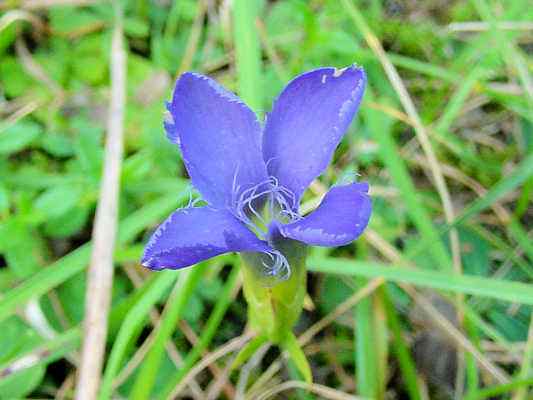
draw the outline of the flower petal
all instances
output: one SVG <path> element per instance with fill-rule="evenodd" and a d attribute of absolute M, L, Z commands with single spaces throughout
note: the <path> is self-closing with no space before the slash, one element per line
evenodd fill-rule
<path fill-rule="evenodd" d="M 216 210 L 209 207 L 191 207 L 176 210 L 164 223 L 160 225 L 147 244 L 141 264 L 149 268 L 158 270 L 167 268 L 172 269 L 177 269 L 189 266 L 218 255 L 229 252 L 251 251 L 268 252 L 270 248 L 267 243 L 260 240 L 243 224 L 229 212 L 225 210 Z"/>
<path fill-rule="evenodd" d="M 366 83 L 364 69 L 354 66 L 340 70 L 333 68 L 322 68 L 305 73 L 292 80 L 286 87 L 275 102 L 271 113 L 268 115 L 263 137 L 263 156 L 267 165 L 269 175 L 275 176 L 281 185 L 292 191 L 296 198 L 297 205 L 302 194 L 312 181 L 324 171 L 329 163 L 337 146 L 357 111 Z"/>
<path fill-rule="evenodd" d="M 349 185 L 333 187 L 326 195 L 317 209 L 302 219 L 279 227 L 280 232 L 283 236 L 312 245 L 325 246 L 331 247 L 345 245 L 356 239 L 364 230 L 368 224 L 371 213 L 371 201 L 368 195 L 368 183 L 355 183 Z"/>
<path fill-rule="evenodd" d="M 177 82 L 171 103 L 167 105 L 172 118 L 165 123 L 168 138 L 173 142 L 180 145 L 185 165 L 194 186 L 211 205 L 219 207 L 230 206 L 242 191 L 267 179 L 266 167 L 262 157 L 260 140 L 261 134 L 260 125 L 254 113 L 236 96 L 223 88 L 210 78 L 194 73 L 184 73 Z"/>

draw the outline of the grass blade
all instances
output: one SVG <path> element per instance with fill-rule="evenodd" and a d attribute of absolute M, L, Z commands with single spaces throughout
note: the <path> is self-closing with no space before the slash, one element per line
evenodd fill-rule
<path fill-rule="evenodd" d="M 259 45 L 259 40 L 255 23 L 258 5 L 257 1 L 253 0 L 235 0 L 233 3 L 234 27 L 234 42 L 236 53 L 236 63 L 240 96 L 253 110 L 257 112 L 261 111 L 263 104 L 263 100 L 261 84 L 261 51 Z"/>
<path fill-rule="evenodd" d="M 450 272 L 446 272 L 408 268 L 403 266 L 387 265 L 369 261 L 356 261 L 338 258 L 313 258 L 308 261 L 309 271 L 356 276 L 361 276 L 369 278 L 382 277 L 388 281 L 407 283 L 422 287 L 486 297 L 511 302 L 533 305 L 533 285 L 517 282 L 465 275 L 456 275 Z"/>
<path fill-rule="evenodd" d="M 177 323 L 182 315 L 188 300 L 192 294 L 205 270 L 206 264 L 200 264 L 195 267 L 183 270 L 179 272 L 179 279 L 167 304 L 161 318 L 154 341 L 144 361 L 135 381 L 130 397 L 131 399 L 138 400 L 150 398 L 150 396 L 165 349 L 165 344 L 174 332 Z"/>
<path fill-rule="evenodd" d="M 374 341 L 375 335 L 373 327 L 373 319 L 372 298 L 369 296 L 361 300 L 355 309 L 355 350 L 356 372 L 357 391 L 359 395 L 370 398 L 379 398 L 378 373 L 376 346 Z M 358 287 L 363 287 L 368 283 L 368 279 L 360 278 Z"/>
<path fill-rule="evenodd" d="M 99 399 L 106 399 L 111 398 L 113 380 L 118 373 L 127 348 L 133 336 L 138 332 L 150 310 L 162 297 L 172 285 L 178 277 L 177 273 L 173 271 L 162 271 L 157 274 L 153 283 L 149 288 L 130 310 L 121 325 L 119 332 L 111 350 L 107 365 L 105 371 L 99 395 Z"/>
<path fill-rule="evenodd" d="M 475 215 L 481 212 L 523 183 L 531 176 L 533 175 L 533 153 L 522 160 L 509 175 L 504 177 L 489 190 L 484 197 L 478 199 L 468 206 L 454 222 L 452 226 L 456 226 L 464 222 Z"/>
<path fill-rule="evenodd" d="M 234 267 L 228 277 L 218 300 L 205 325 L 202 329 L 202 333 L 198 341 L 192 350 L 187 355 L 184 361 L 183 365 L 177 373 L 164 388 L 162 397 L 166 398 L 195 364 L 202 354 L 208 347 L 217 332 L 217 330 L 232 300 L 231 296 L 236 286 L 239 274 L 239 267 Z"/>
<path fill-rule="evenodd" d="M 385 291 L 383 296 L 387 317 L 388 325 L 393 337 L 393 344 L 392 349 L 398 360 L 400 367 L 400 369 L 406 384 L 407 391 L 411 400 L 422 400 L 422 393 L 418 384 L 418 379 L 415 364 L 410 354 L 409 349 L 404 339 L 398 316 L 387 290 Z"/>
<path fill-rule="evenodd" d="M 437 265 L 442 269 L 446 269 L 450 263 L 450 258 L 444 246 L 436 229 L 432 223 L 432 219 L 419 197 L 415 186 L 409 174 L 407 166 L 400 156 L 399 150 L 391 134 L 391 120 L 378 111 L 367 107 L 363 107 L 362 112 L 373 138 L 378 142 L 378 146 L 380 157 L 390 174 L 395 185 L 397 186 L 406 205 L 407 212 L 420 233 L 421 236 L 428 239 L 428 243 L 427 248 L 431 249 L 429 253 Z M 367 101 L 373 101 L 373 94 L 370 88 L 368 88 L 365 96 Z"/>

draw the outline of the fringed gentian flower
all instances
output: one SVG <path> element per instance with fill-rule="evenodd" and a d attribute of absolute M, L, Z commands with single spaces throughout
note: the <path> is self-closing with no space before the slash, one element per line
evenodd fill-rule
<path fill-rule="evenodd" d="M 305 255 L 308 244 L 329 247 L 345 245 L 357 238 L 367 226 L 371 212 L 367 183 L 354 183 L 331 188 L 316 210 L 305 216 L 299 214 L 299 204 L 304 191 L 327 167 L 336 148 L 356 113 L 364 91 L 366 80 L 363 69 L 352 66 L 344 69 L 322 68 L 302 74 L 291 81 L 277 99 L 263 127 L 254 113 L 244 102 L 209 78 L 195 73 L 184 73 L 177 82 L 172 100 L 167 106 L 170 116 L 165 126 L 169 140 L 180 147 L 185 165 L 193 184 L 208 205 L 200 207 L 189 206 L 175 211 L 156 231 L 145 248 L 142 265 L 155 270 L 184 268 L 226 252 L 238 252 L 242 254 L 245 296 L 249 304 L 249 320 L 261 337 L 280 344 L 293 339 L 292 328 L 301 311 L 305 292 Z"/>

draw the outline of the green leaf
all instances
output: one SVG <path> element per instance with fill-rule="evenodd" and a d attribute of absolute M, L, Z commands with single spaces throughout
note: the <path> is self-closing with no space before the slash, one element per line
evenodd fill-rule
<path fill-rule="evenodd" d="M 40 125 L 34 122 L 26 120 L 22 120 L 13 125 L 4 130 L 6 131 L 0 133 L 0 155 L 9 155 L 23 150 L 32 144 L 42 132 L 42 129 Z"/>
<path fill-rule="evenodd" d="M 0 336 L 0 365 L 12 360 L 18 356 L 42 341 L 35 331 L 26 325 L 16 317 L 13 317 L 0 323 L 0 331 L 3 333 Z M 30 393 L 40 384 L 45 372 L 45 367 L 42 365 L 36 365 L 25 369 L 19 373 L 14 375 L 8 379 L 0 379 L 0 399 L 11 399 L 24 397 Z"/>
<path fill-rule="evenodd" d="M 95 25 L 101 23 L 105 22 L 102 17 L 88 10 L 66 7 L 52 7 L 49 14 L 50 22 L 50 26 L 54 33 L 64 35 L 71 34 Z"/>
<path fill-rule="evenodd" d="M 0 380 L 0 399 L 15 399 L 24 398 L 36 389 L 41 383 L 45 375 L 46 369 L 46 365 L 37 365 L 25 369 L 18 373 L 11 375 L 4 379 Z"/>
<path fill-rule="evenodd" d="M 48 133 L 42 137 L 40 143 L 43 149 L 52 155 L 58 157 L 71 157 L 74 153 L 74 147 L 71 139 L 64 135 L 52 133 Z"/>
<path fill-rule="evenodd" d="M 2 56 L 0 59 L 0 81 L 2 85 L 2 88 L 8 96 L 14 98 L 22 95 L 31 89 L 35 83 L 25 72 L 21 64 L 14 57 L 8 56 Z"/>
<path fill-rule="evenodd" d="M 9 200 L 10 195 L 5 185 L 4 184 L 0 182 L 0 217 L 1 217 L 9 212 L 10 202 L 10 198 Z"/>
<path fill-rule="evenodd" d="M 268 341 L 268 339 L 266 336 L 259 334 L 249 341 L 239 352 L 235 358 L 231 366 L 231 370 L 234 370 L 240 367 L 250 359 L 260 347 Z"/>
<path fill-rule="evenodd" d="M 4 26 L 0 31 L 0 58 L 3 57 L 6 50 L 11 44 L 15 42 L 19 28 L 16 23 L 12 23 L 7 26 Z"/>
<path fill-rule="evenodd" d="M 147 37 L 150 32 L 150 28 L 147 22 L 143 19 L 135 17 L 129 17 L 124 19 L 124 30 L 126 35 L 139 38 Z"/>
<path fill-rule="evenodd" d="M 73 322 L 75 324 L 81 323 L 83 319 L 85 307 L 86 279 L 85 273 L 81 272 L 71 278 L 58 287 L 57 292 L 60 301 L 64 308 L 65 314 L 69 321 Z"/>
<path fill-rule="evenodd" d="M 70 352 L 74 351 L 78 347 L 81 342 L 81 328 L 73 328 L 56 336 L 54 338 L 42 343 L 33 341 L 14 357 L 7 361 L 0 361 L 0 398 L 10 399 L 23 397 L 31 392 L 39 385 L 46 370 L 47 364 L 64 357 Z M 17 371 L 9 371 L 12 364 L 17 362 L 20 366 L 24 357 L 26 360 L 33 359 L 34 363 L 30 366 L 26 366 Z"/>
<path fill-rule="evenodd" d="M 103 156 L 103 150 L 101 142 L 103 134 L 103 130 L 84 118 L 76 118 L 72 124 L 72 128 L 78 132 L 77 139 L 78 139 L 75 143 L 75 151 L 79 162 L 84 173 L 89 174 L 90 179 L 98 180 L 100 176 Z"/>
<path fill-rule="evenodd" d="M 292 332 L 289 332 L 283 342 L 280 343 L 280 347 L 288 353 L 290 359 L 293 361 L 299 372 L 307 383 L 312 383 L 312 374 L 310 366 L 304 353 L 296 338 Z"/>
<path fill-rule="evenodd" d="M 69 185 L 59 186 L 53 187 L 47 190 L 36 199 L 35 204 L 35 208 L 46 218 L 57 218 L 64 215 L 73 209 L 78 203 L 81 197 L 82 192 L 80 187 Z"/>
<path fill-rule="evenodd" d="M 56 217 L 52 217 L 46 220 L 44 228 L 45 234 L 53 238 L 66 238 L 79 232 L 86 224 L 89 218 L 89 208 L 78 205 L 75 205 L 74 207 L 62 214 Z"/>
<path fill-rule="evenodd" d="M 0 322 L 15 312 L 17 308 L 26 302 L 31 298 L 40 296 L 85 269 L 89 259 L 91 248 L 90 243 L 79 247 L 46 268 L 34 274 L 14 288 L 6 292 L 0 300 Z M 176 196 L 172 195 L 160 199 L 136 211 L 120 222 L 118 244 L 124 244 L 136 237 L 143 229 L 159 220 L 176 208 L 177 201 Z"/>
<path fill-rule="evenodd" d="M 36 231 L 22 218 L 12 217 L 0 226 L 0 251 L 3 252 L 8 266 L 18 278 L 26 278 L 37 272 L 44 262 L 45 251 L 43 241 Z"/>

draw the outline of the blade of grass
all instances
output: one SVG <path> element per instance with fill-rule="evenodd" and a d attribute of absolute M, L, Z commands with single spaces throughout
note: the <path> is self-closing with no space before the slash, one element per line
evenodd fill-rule
<path fill-rule="evenodd" d="M 467 206 L 455 220 L 450 224 L 445 225 L 442 229 L 439 230 L 441 234 L 446 233 L 450 228 L 464 223 L 468 220 L 491 206 L 495 202 L 514 190 L 531 176 L 533 175 L 533 153 L 522 160 L 511 173 L 504 177 L 493 186 L 489 190 L 484 197 L 480 197 Z M 406 258 L 412 258 L 424 250 L 433 243 L 429 238 L 423 237 L 419 244 L 406 253 Z M 520 226 L 515 224 L 508 232 L 520 242 L 527 236 Z"/>
<path fill-rule="evenodd" d="M 456 136 L 451 133 L 450 130 L 454 120 L 458 117 L 471 91 L 479 82 L 486 73 L 484 68 L 479 66 L 472 69 L 465 77 L 458 80 L 460 84 L 455 92 L 447 103 L 441 115 L 434 128 L 435 136 L 439 136 L 438 140 L 442 143 L 461 160 L 468 163 L 473 166 L 480 168 L 486 168 L 486 165 L 480 160 L 478 155 L 469 148 Z"/>
<path fill-rule="evenodd" d="M 445 108 L 435 126 L 435 131 L 447 145 L 448 148 L 452 148 L 459 159 L 471 161 L 471 164 L 479 166 L 480 162 L 478 157 L 459 139 L 450 132 L 453 122 L 459 115 L 470 93 L 478 81 L 486 74 L 484 68 L 477 66 L 471 70 L 461 82 L 456 91 L 447 103 Z M 460 397 L 464 386 L 462 383 L 464 379 L 463 368 L 466 364 L 466 370 L 471 371 L 477 371 L 473 356 L 459 352 L 457 355 L 458 368 L 456 378 L 456 398 Z M 464 300 L 460 294 L 456 297 L 457 319 L 461 325 L 464 318 Z M 456 273 L 461 274 L 463 268 L 455 268 Z M 453 263 L 460 266 L 460 263 Z"/>
<path fill-rule="evenodd" d="M 153 290 L 152 287 L 156 284 L 160 274 L 153 274 L 145 280 L 142 285 L 137 288 L 124 299 L 114 306 L 110 313 L 109 322 L 109 336 L 116 340 L 116 336 L 118 335 L 120 328 L 126 317 L 130 311 L 148 291 Z M 140 256 L 139 257 L 134 260 L 138 260 Z"/>
<path fill-rule="evenodd" d="M 465 397 L 464 400 L 481 400 L 489 398 L 494 398 L 502 394 L 521 388 L 530 389 L 533 384 L 533 377 L 526 379 L 519 379 L 513 380 L 508 383 L 493 386 L 485 388 L 480 390 L 475 394 Z"/>
<path fill-rule="evenodd" d="M 374 293 L 362 299 L 358 305 L 354 310 L 354 349 L 355 373 L 357 393 L 365 397 L 380 399 L 383 397 L 382 384 L 385 379 L 382 379 L 385 374 L 381 364 L 380 352 L 382 345 L 386 346 L 381 339 L 383 338 L 377 326 L 377 322 L 379 311 L 377 308 L 377 295 L 379 288 Z M 367 243 L 360 240 L 357 244 L 357 252 L 362 258 L 366 258 L 367 254 Z M 357 290 L 360 290 L 369 284 L 369 279 L 365 278 L 357 277 L 354 282 Z M 386 335 L 386 326 L 383 333 Z"/>
<path fill-rule="evenodd" d="M 47 363 L 60 358 L 66 354 L 77 349 L 81 343 L 82 331 L 81 327 L 77 326 L 59 334 L 52 339 L 44 343 L 37 344 L 23 353 L 17 355 L 17 358 L 24 358 L 26 354 L 38 352 L 43 355 L 43 358 L 38 360 L 38 363 Z M 113 320 L 118 326 L 124 319 L 134 305 L 157 283 L 155 279 L 152 279 L 144 285 L 132 293 L 121 302 L 113 307 L 110 313 L 109 319 L 110 327 Z M 0 364 L 0 377 L 7 376 L 5 373 L 5 368 L 9 367 L 9 363 L 13 363 L 12 360 L 7 363 Z M 30 364 L 24 363 L 20 371 L 22 371 L 30 367 Z M 170 277 L 171 284 L 173 281 L 171 275 Z M 153 277 L 156 278 L 161 275 L 158 275 Z M 39 349 L 45 349 L 41 352 Z M 57 356 L 55 355 L 57 349 Z"/>
<path fill-rule="evenodd" d="M 477 393 L 480 384 L 479 379 L 480 373 L 477 367 L 474 357 L 469 353 L 465 351 L 464 355 L 466 363 L 466 393 L 470 394 L 470 393 L 474 394 Z M 463 323 L 468 336 L 472 342 L 474 346 L 480 350 L 480 340 L 479 333 L 478 329 L 471 319 L 465 316 Z"/>
<path fill-rule="evenodd" d="M 208 347 L 217 332 L 217 330 L 232 300 L 232 295 L 238 281 L 239 271 L 239 267 L 234 267 L 228 277 L 221 293 L 205 325 L 202 329 L 202 333 L 198 342 L 185 358 L 183 365 L 164 388 L 161 395 L 162 398 L 167 398 L 175 387 L 179 384 L 181 380 L 190 370 Z"/>
<path fill-rule="evenodd" d="M 261 51 L 259 45 L 259 39 L 256 28 L 255 22 L 257 13 L 258 3 L 256 0 L 234 0 L 233 5 L 234 41 L 236 56 L 236 67 L 237 71 L 240 97 L 256 112 L 261 112 L 263 104 L 263 98 L 261 84 Z"/>
<path fill-rule="evenodd" d="M 478 199 L 464 209 L 461 213 L 455 220 L 452 225 L 456 226 L 464 222 L 473 216 L 488 208 L 491 204 L 515 189 L 533 175 L 533 154 L 530 154 L 519 163 L 510 174 L 504 177 L 490 189 L 484 197 Z"/>
<path fill-rule="evenodd" d="M 432 218 L 418 196 L 416 188 L 409 174 L 408 169 L 403 159 L 399 156 L 400 152 L 392 136 L 391 127 L 391 119 L 378 111 L 369 107 L 362 107 L 361 111 L 365 120 L 374 139 L 378 143 L 379 154 L 382 161 L 385 165 L 394 183 L 398 188 L 405 203 L 407 212 L 420 233 L 421 237 L 427 238 L 429 253 L 437 266 L 437 269 L 448 269 L 451 262 L 448 254 L 444 246 L 436 229 L 432 223 Z M 373 91 L 368 87 L 365 96 L 365 101 L 373 101 Z"/>
<path fill-rule="evenodd" d="M 520 49 L 515 46 L 514 42 L 507 33 L 499 29 L 497 22 L 485 0 L 470 0 L 484 21 L 488 22 L 490 26 L 490 33 L 493 39 L 498 45 L 496 48 L 501 54 L 501 59 L 517 71 L 519 80 L 522 86 L 528 102 L 529 109 L 533 111 L 533 85 L 526 61 Z"/>
<path fill-rule="evenodd" d="M 190 69 L 193 64 L 194 55 L 195 55 L 199 44 L 204 24 L 205 15 L 207 11 L 207 0 L 199 0 L 197 6 L 197 10 L 195 18 L 189 34 L 189 38 L 187 44 L 181 63 L 176 75 L 177 76 Z"/>
<path fill-rule="evenodd" d="M 495 342 L 506 348 L 510 348 L 512 345 L 498 330 L 494 328 L 482 319 L 479 314 L 470 307 L 465 305 L 465 314 L 469 321 L 477 327 L 482 333 Z"/>
<path fill-rule="evenodd" d="M 422 393 L 418 383 L 418 381 L 415 364 L 410 354 L 409 349 L 403 337 L 403 334 L 398 316 L 390 297 L 389 291 L 385 290 L 383 295 L 388 325 L 393 337 L 393 344 L 392 348 L 398 360 L 401 372 L 406 384 L 407 391 L 411 400 L 422 400 Z"/>
<path fill-rule="evenodd" d="M 461 82 L 456 91 L 451 97 L 434 127 L 435 131 L 440 133 L 447 132 L 451 127 L 455 119 L 459 116 L 464 104 L 472 90 L 478 82 L 486 73 L 484 68 L 477 66 L 468 73 L 466 77 L 463 77 L 461 81 L 457 81 L 456 83 Z"/>
<path fill-rule="evenodd" d="M 375 333 L 376 357 L 377 372 L 376 376 L 378 384 L 378 398 L 385 398 L 386 396 L 388 378 L 389 370 L 388 366 L 389 354 L 389 340 L 390 334 L 388 330 L 387 317 L 383 298 L 384 292 L 384 288 L 383 286 L 377 289 L 375 294 L 371 297 L 373 301 L 373 329 Z"/>
<path fill-rule="evenodd" d="M 516 241 L 520 247 L 529 258 L 533 260 L 533 243 L 531 239 L 531 235 L 528 234 L 517 220 L 513 218 L 508 224 L 507 229 L 508 235 Z M 528 270 L 528 275 L 531 270 L 531 266 L 530 264 Z"/>
<path fill-rule="evenodd" d="M 188 383 L 192 379 L 206 367 L 220 358 L 243 347 L 251 338 L 253 334 L 249 332 L 232 339 L 220 347 L 211 352 L 202 358 L 202 360 L 195 365 L 186 375 L 182 380 L 173 390 L 169 398 L 173 399 L 177 397 L 178 395 Z"/>
<path fill-rule="evenodd" d="M 369 296 L 361 300 L 355 310 L 355 324 L 354 328 L 355 338 L 356 386 L 357 384 L 357 393 L 362 396 L 375 399 L 379 398 L 378 373 L 377 358 L 375 342 L 375 333 L 373 329 L 373 315 L 372 298 Z M 362 278 L 358 278 L 358 285 L 360 289 L 368 283 L 368 279 Z"/>
<path fill-rule="evenodd" d="M 505 240 L 501 238 L 493 232 L 480 225 L 476 225 L 468 224 L 468 226 L 491 244 L 496 249 L 500 250 L 504 254 L 505 258 L 515 263 L 529 278 L 533 279 L 533 265 L 528 263 L 518 254 L 517 254 L 515 249 L 508 244 Z M 529 243 L 528 241 L 521 243 L 523 233 L 524 239 L 528 237 L 523 230 L 515 233 L 517 239 L 521 239 L 516 241 L 525 249 Z M 513 230 L 513 220 L 509 225 L 508 230 Z M 526 246 L 523 245 L 527 242 Z"/>
<path fill-rule="evenodd" d="M 441 201 L 446 221 L 451 224 L 455 217 L 453 206 L 443 173 L 428 136 L 427 130 L 423 124 L 409 93 L 406 88 L 396 69 L 389 59 L 380 42 L 369 27 L 360 11 L 356 5 L 348 0 L 341 0 L 341 2 L 354 23 L 363 36 L 368 45 L 378 58 L 390 82 L 396 93 L 399 100 L 412 122 L 416 137 L 427 159 L 436 190 Z M 458 235 L 455 229 L 451 229 L 449 233 L 452 253 L 452 260 L 454 269 L 460 272 L 460 260 Z M 452 262 L 444 263 L 445 266 L 452 265 Z"/>
<path fill-rule="evenodd" d="M 521 194 L 517 202 L 517 205 L 514 213 L 516 218 L 520 218 L 526 213 L 529 208 L 529 205 L 533 196 L 533 179 L 529 178 L 523 186 Z M 529 151 L 533 154 L 533 149 Z"/>
<path fill-rule="evenodd" d="M 361 276 L 369 278 L 380 277 L 393 282 L 409 283 L 418 286 L 453 292 L 480 296 L 524 304 L 533 305 L 533 285 L 518 282 L 499 280 L 475 276 L 463 275 L 457 275 L 450 272 L 445 272 L 429 270 L 415 269 L 397 265 L 388 265 L 367 261 L 356 261 L 338 258 L 323 258 L 313 257 L 308 262 L 309 271 L 355 276 Z"/>
<path fill-rule="evenodd" d="M 154 341 L 140 369 L 129 397 L 134 400 L 139 400 L 146 399 L 151 397 L 151 393 L 162 358 L 165 351 L 165 343 L 168 341 L 175 330 L 177 323 L 182 315 L 188 300 L 190 298 L 206 268 L 207 264 L 203 263 L 191 268 L 180 271 L 179 275 L 179 279 L 175 286 L 171 296 L 166 304 L 165 309 L 162 315 L 160 324 L 155 335 Z"/>
<path fill-rule="evenodd" d="M 176 36 L 178 30 L 179 20 L 183 9 L 185 4 L 182 2 L 177 1 L 173 2 L 169 11 L 164 30 L 164 36 L 167 41 L 173 40 Z"/>
<path fill-rule="evenodd" d="M 81 341 L 81 328 L 77 327 L 68 330 L 59 334 L 52 339 L 36 345 L 13 358 L 4 363 L 0 364 L 0 382 L 7 385 L 7 380 L 16 377 L 17 373 L 24 371 L 28 368 L 42 364 L 46 364 L 62 358 L 67 354 L 75 350 L 79 345 Z"/>
<path fill-rule="evenodd" d="M 527 379 L 530 375 L 533 368 L 533 312 L 530 316 L 530 322 L 528 332 L 528 337 L 526 342 L 526 346 L 524 351 L 522 363 L 518 376 L 519 379 Z M 512 400 L 525 400 L 528 395 L 528 391 L 527 387 L 520 387 L 513 396 Z"/>
<path fill-rule="evenodd" d="M 253 400 L 266 400 L 280 397 L 276 395 L 285 391 L 295 389 L 301 389 L 309 392 L 309 395 L 313 394 L 317 395 L 319 399 L 334 400 L 369 400 L 369 399 L 351 395 L 339 390 L 334 389 L 324 385 L 313 383 L 314 384 L 298 381 L 290 380 L 269 388 L 257 395 Z M 289 397 L 282 396 L 285 398 L 291 398 Z"/>
<path fill-rule="evenodd" d="M 119 371 L 128 345 L 145 320 L 150 310 L 162 297 L 178 278 L 178 274 L 173 271 L 160 271 L 157 275 L 148 290 L 137 301 L 127 314 L 121 326 L 110 353 L 99 394 L 99 399 L 108 399 L 112 397 L 112 386 L 113 380 Z"/>

